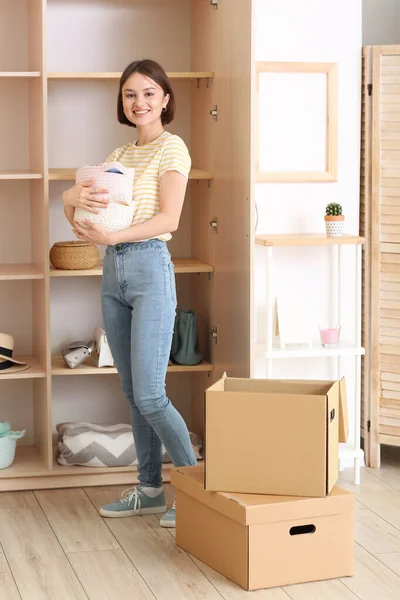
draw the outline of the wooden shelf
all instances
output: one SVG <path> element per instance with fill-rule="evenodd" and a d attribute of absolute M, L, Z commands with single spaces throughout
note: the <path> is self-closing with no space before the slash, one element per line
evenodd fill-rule
<path fill-rule="evenodd" d="M 0 470 L 0 487 L 2 491 L 15 490 L 47 489 L 65 487 L 82 487 L 93 485 L 113 485 L 128 484 L 132 485 L 137 482 L 137 466 L 121 467 L 94 467 L 74 466 L 68 467 L 59 465 L 56 461 L 54 448 L 53 462 L 50 469 L 47 468 L 38 448 L 34 446 L 26 446 L 18 442 L 14 461 L 10 467 Z M 170 472 L 173 463 L 163 463 L 162 468 L 164 482 L 170 481 Z"/>
<path fill-rule="evenodd" d="M 47 79 L 57 79 L 66 80 L 70 79 L 99 80 L 111 80 L 120 79 L 122 72 L 52 72 L 47 74 Z M 214 77 L 214 72 L 208 71 L 201 71 L 197 72 L 167 72 L 169 79 L 182 80 L 213 79 Z"/>
<path fill-rule="evenodd" d="M 16 71 L 18 72 L 0 72 L 0 79 L 3 78 L 36 78 L 41 76 L 41 73 L 38 71 L 26 72 L 22 72 Z"/>
<path fill-rule="evenodd" d="M 168 366 L 167 371 L 170 373 L 174 373 L 181 372 L 179 373 L 188 372 L 211 372 L 214 370 L 214 366 L 212 364 L 205 361 L 203 361 L 197 365 L 191 366 L 184 366 L 176 364 L 172 364 Z"/>
<path fill-rule="evenodd" d="M 189 180 L 213 180 L 214 176 L 212 173 L 201 169 L 196 169 L 192 168 L 189 174 Z"/>
<path fill-rule="evenodd" d="M 25 355 L 21 356 L 16 355 L 15 358 L 17 360 L 28 363 L 31 365 L 29 369 L 7 373 L 7 371 L 0 371 L 0 383 L 2 380 L 19 379 L 24 379 L 45 378 L 45 372 L 39 363 L 37 359 L 33 356 L 29 356 Z"/>
<path fill-rule="evenodd" d="M 53 376 L 64 376 L 101 375 L 106 375 L 117 374 L 117 369 L 113 367 L 105 367 L 99 368 L 95 366 L 95 361 L 93 357 L 91 357 L 81 365 L 75 369 L 71 369 L 66 366 L 62 357 L 63 356 L 55 355 L 52 358 L 52 369 L 51 371 Z M 209 372 L 213 371 L 213 365 L 203 360 L 199 365 L 192 366 L 170 365 L 167 370 L 169 373 L 184 372 Z"/>
<path fill-rule="evenodd" d="M 65 270 L 57 269 L 51 266 L 50 267 L 50 277 L 68 277 L 91 276 L 102 276 L 102 263 L 100 262 L 97 266 L 91 269 L 79 270 Z"/>
<path fill-rule="evenodd" d="M 189 258 L 172 258 L 175 268 L 175 274 L 192 273 L 211 273 L 215 271 L 214 266 L 207 264 L 195 259 Z"/>
<path fill-rule="evenodd" d="M 50 168 L 49 171 L 49 181 L 75 181 L 76 174 L 77 168 Z M 201 169 L 192 169 L 189 174 L 189 180 L 212 180 L 214 177 L 212 173 Z M 1 172 L 0 177 L 1 179 Z"/>
<path fill-rule="evenodd" d="M 47 470 L 43 459 L 37 447 L 22 445 L 21 442 L 17 442 L 15 458 L 12 465 L 5 469 L 0 470 L 0 480 L 17 477 L 21 478 L 48 475 L 49 471 Z M 4 488 L 3 483 L 0 483 L 0 489 Z"/>
<path fill-rule="evenodd" d="M 358 236 L 345 234 L 340 237 L 327 237 L 326 234 L 320 233 L 314 234 L 278 234 L 256 235 L 255 240 L 255 244 L 267 247 L 288 246 L 317 246 L 340 245 L 348 245 L 365 244 L 365 238 Z"/>
<path fill-rule="evenodd" d="M 0 180 L 18 180 L 37 179 L 41 179 L 43 178 L 42 174 L 29 171 L 17 170 L 12 170 L 8 171 L 0 171 Z"/>
<path fill-rule="evenodd" d="M 100 467 L 86 466 L 64 466 L 59 464 L 54 457 L 52 472 L 58 475 L 85 475 L 105 473 L 131 472 L 132 473 L 137 471 L 137 467 L 136 465 L 120 467 Z"/>
<path fill-rule="evenodd" d="M 19 65 L 10 63 L 0 68 L 0 84 L 29 92 L 29 104 L 24 111 L 24 133 L 12 149 L 5 136 L 3 146 L 16 154 L 21 145 L 28 151 L 32 160 L 16 159 L 0 164 L 0 188 L 13 190 L 24 206 L 28 201 L 30 217 L 25 229 L 32 242 L 32 254 L 7 257 L 7 247 L 0 255 L 0 288 L 6 295 L 7 304 L 14 307 L 24 293 L 30 293 L 17 317 L 15 336 L 26 335 L 29 345 L 16 345 L 16 355 L 26 352 L 33 355 L 25 359 L 30 365 L 26 370 L 0 375 L 0 404 L 3 408 L 1 379 L 11 379 L 3 384 L 3 396 L 10 385 L 12 400 L 25 399 L 32 414 L 32 426 L 24 439 L 18 441 L 14 464 L 0 473 L 0 491 L 10 491 L 117 485 L 130 486 L 138 482 L 136 466 L 109 468 L 59 465 L 51 453 L 56 438 L 55 424 L 61 421 L 68 403 L 59 387 L 81 388 L 84 381 L 103 384 L 94 405 L 91 392 L 73 418 L 101 419 L 109 410 L 106 387 L 119 379 L 117 368 L 97 368 L 95 355 L 76 369 L 68 369 L 59 353 L 73 338 L 65 338 L 62 331 L 65 309 L 70 305 L 70 286 L 101 285 L 104 248 L 92 269 L 62 270 L 50 268 L 47 229 L 55 224 L 64 229 L 69 225 L 61 213 L 49 214 L 49 200 L 75 184 L 77 170 L 89 164 L 74 156 L 74 141 L 63 136 L 64 154 L 71 159 L 48 159 L 53 144 L 52 117 L 63 94 L 63 123 L 66 130 L 76 125 L 87 142 L 87 154 L 96 150 L 97 142 L 90 133 L 100 123 L 95 113 L 86 110 L 94 93 L 106 92 L 107 101 L 117 92 L 124 66 L 101 60 L 102 37 L 93 40 L 92 51 L 97 57 L 95 65 L 62 55 L 64 15 L 55 15 L 50 28 L 51 44 L 46 44 L 46 13 L 41 2 L 26 1 L 35 6 L 24 15 L 23 28 L 14 25 L 9 11 L 5 23 L 9 40 L 19 36 L 28 42 L 25 49 L 31 60 Z M 250 59 L 250 4 L 237 2 L 232 28 L 227 26 L 222 47 L 215 43 L 218 35 L 208 27 L 212 12 L 202 2 L 193 4 L 193 18 L 180 23 L 178 7 L 168 14 L 168 22 L 155 20 L 157 6 L 146 2 L 142 21 L 155 24 L 155 36 L 167 25 L 172 39 L 179 38 L 178 51 L 181 55 L 191 54 L 192 65 L 173 64 L 176 48 L 171 50 L 168 40 L 160 46 L 165 62 L 170 63 L 167 74 L 184 100 L 178 116 L 184 131 L 192 132 L 190 149 L 193 160 L 189 175 L 189 197 L 193 204 L 184 222 L 193 247 L 185 252 L 185 239 L 178 240 L 172 267 L 178 279 L 178 294 L 192 299 L 193 309 L 204 326 L 210 322 L 215 306 L 228 306 L 234 327 L 228 327 L 219 347 L 221 358 L 235 370 L 248 369 L 249 357 L 242 347 L 249 331 L 250 308 L 247 290 L 250 284 L 249 268 L 237 268 L 235 256 L 245 254 L 250 234 L 246 215 L 251 189 L 248 173 L 250 162 L 250 114 L 240 121 L 239 134 L 228 144 L 224 144 L 231 130 L 229 119 L 218 120 L 218 135 L 215 139 L 215 120 L 208 115 L 213 105 L 212 90 L 221 77 L 232 104 L 232 114 L 238 114 L 252 92 L 246 69 Z M 202 433 L 202 415 L 198 405 L 206 386 L 213 382 L 217 369 L 213 356 L 204 350 L 205 360 L 194 366 L 167 365 L 168 381 L 186 379 L 187 386 L 178 385 L 177 403 L 185 406 L 194 432 Z M 132 2 L 107 30 L 110 44 L 119 41 L 129 51 L 137 21 Z M 223 250 L 224 283 L 216 290 L 213 284 L 215 241 L 208 226 L 217 197 L 220 205 L 217 212 L 224 224 L 219 233 L 219 245 Z M 74 42 L 79 56 L 87 43 L 84 33 L 75 27 Z M 5 211 L 3 227 L 13 237 L 12 217 L 18 214 L 17 203 L 9 214 Z M 65 7 L 73 21 L 79 18 L 78 3 L 67 0 Z M 107 3 L 98 10 L 94 3 L 89 12 L 104 21 Z M 3 417 L 12 422 L 18 414 L 17 401 Z M 104 134 L 109 143 L 118 133 L 116 125 Z M 163 465 L 163 480 L 168 482 L 170 465 Z M 244 23 L 248 25 L 242 36 L 234 33 Z M 214 169 L 222 152 L 224 157 L 218 173 Z M 6 107 L 16 111 L 11 93 Z M 78 92 L 82 106 L 72 110 Z M 152 45 L 144 40 L 144 56 Z M 84 297 L 77 304 L 90 309 Z M 244 181 L 243 190 L 238 194 L 238 181 Z M 208 50 L 212 46 L 213 61 L 208 60 Z M 129 138 L 134 142 L 135 130 L 131 129 Z M 83 312 L 77 321 L 86 322 Z M 232 197 L 238 206 L 232 211 Z M 53 294 L 60 285 L 62 294 Z M 10 264 L 19 260 L 29 264 Z M 95 160 L 105 161 L 106 155 Z"/>
<path fill-rule="evenodd" d="M 9 263 L 0 264 L 0 281 L 9 280 L 22 280 L 43 279 L 45 275 L 34 265 L 26 263 L 15 264 Z"/>
<path fill-rule="evenodd" d="M 78 475 L 83 477 L 86 475 L 101 474 L 124 473 L 130 473 L 132 475 L 137 473 L 137 465 L 117 467 L 108 467 L 74 466 L 64 466 L 59 464 L 54 456 L 52 471 L 55 475 L 69 476 L 67 475 Z M 173 467 L 173 463 L 162 463 L 163 479 L 166 482 L 165 475 L 168 477 L 167 481 L 169 481 L 169 473 Z"/>
<path fill-rule="evenodd" d="M 77 169 L 57 168 L 49 169 L 49 181 L 75 181 L 75 178 Z"/>
<path fill-rule="evenodd" d="M 176 274 L 191 273 L 210 273 L 215 271 L 213 266 L 191 258 L 173 258 Z M 100 262 L 97 266 L 91 269 L 83 270 L 61 270 L 50 267 L 50 277 L 65 277 L 88 276 L 102 276 L 102 263 Z"/>
<path fill-rule="evenodd" d="M 337 347 L 323 347 L 318 340 L 314 340 L 311 347 L 304 344 L 291 344 L 286 346 L 286 349 L 281 349 L 278 340 L 274 342 L 272 350 L 268 351 L 265 343 L 255 343 L 256 356 L 268 359 L 315 358 L 338 356 L 359 356 L 365 354 L 365 349 L 361 347 L 357 347 L 352 343 L 345 340 L 341 341 Z"/>

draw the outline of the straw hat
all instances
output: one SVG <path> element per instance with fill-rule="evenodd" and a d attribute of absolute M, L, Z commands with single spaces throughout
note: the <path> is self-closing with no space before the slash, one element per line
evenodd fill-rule
<path fill-rule="evenodd" d="M 29 364 L 19 361 L 12 358 L 14 345 L 14 341 L 12 337 L 8 334 L 0 333 L 0 379 L 2 374 L 7 374 L 11 372 L 21 371 L 30 368 Z"/>

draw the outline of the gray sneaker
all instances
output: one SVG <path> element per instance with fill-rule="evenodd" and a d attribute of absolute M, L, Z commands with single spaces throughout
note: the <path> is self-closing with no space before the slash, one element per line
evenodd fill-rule
<path fill-rule="evenodd" d="M 175 528 L 176 526 L 176 506 L 175 501 L 172 507 L 160 520 L 160 524 L 162 527 L 171 528 Z"/>
<path fill-rule="evenodd" d="M 165 494 L 163 490 L 156 498 L 151 498 L 145 494 L 141 486 L 137 486 L 126 490 L 121 494 L 121 499 L 110 504 L 101 507 L 99 511 L 100 515 L 106 517 L 128 517 L 146 514 L 153 514 L 165 512 L 167 508 Z"/>

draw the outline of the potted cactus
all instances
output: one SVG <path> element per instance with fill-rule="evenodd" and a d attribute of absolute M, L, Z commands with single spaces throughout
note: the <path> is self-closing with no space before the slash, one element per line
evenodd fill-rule
<path fill-rule="evenodd" d="M 339 237 L 343 235 L 344 225 L 344 216 L 342 213 L 342 207 L 339 203 L 331 202 L 326 207 L 326 213 L 324 219 L 325 219 L 326 233 L 328 237 Z"/>

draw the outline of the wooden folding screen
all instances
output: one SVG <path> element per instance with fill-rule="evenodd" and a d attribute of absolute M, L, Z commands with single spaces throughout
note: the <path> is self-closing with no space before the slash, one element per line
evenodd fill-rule
<path fill-rule="evenodd" d="M 400 46 L 376 46 L 363 49 L 362 161 L 361 176 L 361 205 L 360 224 L 361 234 L 366 236 L 367 242 L 364 252 L 363 271 L 363 342 L 367 351 L 364 363 L 362 419 L 367 464 L 376 468 L 380 462 L 380 444 L 400 445 Z"/>

